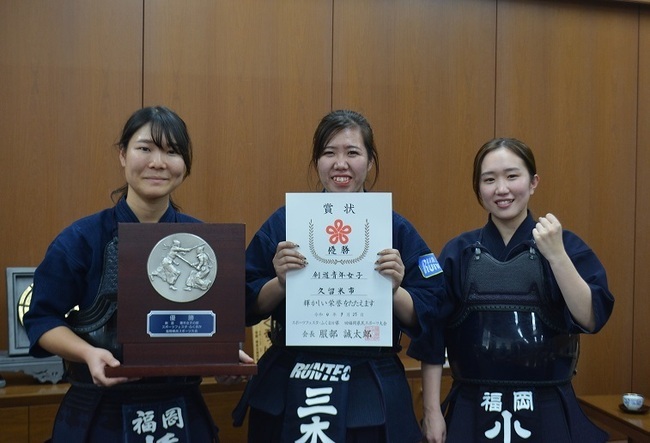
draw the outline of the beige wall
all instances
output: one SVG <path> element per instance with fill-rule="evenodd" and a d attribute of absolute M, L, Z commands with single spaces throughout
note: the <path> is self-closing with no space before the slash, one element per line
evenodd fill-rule
<path fill-rule="evenodd" d="M 382 167 L 376 190 L 392 191 L 395 208 L 410 219 L 436 252 L 454 235 L 482 224 L 486 218 L 471 192 L 471 163 L 477 147 L 494 136 L 519 136 L 537 152 L 541 182 L 531 207 L 537 213 L 555 212 L 566 228 L 575 231 L 591 245 L 605 265 L 617 301 L 613 318 L 599 335 L 584 337 L 576 388 L 580 393 L 620 392 L 632 389 L 650 394 L 650 356 L 643 346 L 650 338 L 649 275 L 642 266 L 648 261 L 650 194 L 643 181 L 650 164 L 650 62 L 650 6 L 626 2 L 526 0 L 184 0 L 91 0 L 6 0 L 0 3 L 0 147 L 6 170 L 0 177 L 2 216 L 0 267 L 38 265 L 52 237 L 75 219 L 110 205 L 109 192 L 122 183 L 114 143 L 129 113 L 142 105 L 167 104 L 187 121 L 196 147 L 193 173 L 176 197 L 186 212 L 212 222 L 245 222 L 248 240 L 266 217 L 283 202 L 285 192 L 310 190 L 308 168 L 310 139 L 319 118 L 331 109 L 345 107 L 364 112 L 375 129 Z M 0 348 L 7 347 L 6 304 L 0 303 Z"/>

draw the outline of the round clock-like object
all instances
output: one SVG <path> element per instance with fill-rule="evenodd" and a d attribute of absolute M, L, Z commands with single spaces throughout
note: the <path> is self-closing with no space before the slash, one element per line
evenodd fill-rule
<path fill-rule="evenodd" d="M 28 311 L 30 306 L 32 295 L 33 283 L 26 288 L 20 296 L 17 305 L 17 313 L 20 324 L 24 326 L 23 320 L 24 316 Z"/>

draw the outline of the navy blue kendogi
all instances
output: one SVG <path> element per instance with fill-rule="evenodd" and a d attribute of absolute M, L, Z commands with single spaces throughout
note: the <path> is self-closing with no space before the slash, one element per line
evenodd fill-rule
<path fill-rule="evenodd" d="M 138 219 L 122 198 L 115 206 L 79 220 L 61 232 L 50 245 L 42 262 L 35 271 L 33 293 L 30 308 L 25 317 L 25 324 L 31 344 L 30 353 L 37 357 L 51 355 L 37 344 L 39 339 L 45 332 L 59 326 L 68 326 L 93 345 L 109 349 L 117 359 L 121 358 L 115 327 L 117 284 L 117 235 L 118 223 L 137 223 Z M 200 377 L 165 377 L 147 378 L 111 387 L 98 387 L 93 384 L 88 368 L 85 364 L 66 361 L 66 379 L 72 384 L 62 401 L 55 421 L 52 442 L 89 442 L 94 443 L 143 442 L 151 435 L 157 441 L 194 442 L 204 443 L 217 441 L 217 430 L 199 390 Z M 171 204 L 158 222 L 165 223 L 197 223 L 201 221 L 172 209 Z M 65 315 L 78 305 L 80 311 L 66 319 Z"/>
<path fill-rule="evenodd" d="M 529 213 L 506 247 L 491 217 L 483 228 L 462 234 L 449 242 L 442 251 L 440 259 L 448 286 L 448 300 L 444 309 L 451 313 L 444 335 L 454 382 L 452 389 L 443 405 L 448 431 L 448 443 L 467 442 L 605 442 L 608 436 L 588 420 L 580 408 L 571 384 L 578 360 L 579 334 L 587 332 L 572 319 L 547 261 L 537 249 L 531 233 L 536 223 Z M 563 240 L 565 249 L 580 275 L 590 287 L 595 318 L 594 334 L 603 327 L 612 312 L 614 300 L 608 288 L 605 270 L 593 251 L 574 233 L 563 230 Z"/>
<path fill-rule="evenodd" d="M 400 215 L 393 211 L 393 248 L 399 250 L 406 269 L 401 286 L 411 294 L 420 323 L 424 326 L 411 329 L 403 327 L 395 318 L 392 347 L 285 347 L 285 300 L 272 313 L 272 345 L 258 362 L 258 374 L 250 380 L 239 404 L 233 413 L 235 425 L 241 425 L 249 407 L 249 442 L 312 441 L 325 441 L 414 443 L 421 441 L 421 433 L 414 414 L 410 391 L 398 353 L 400 349 L 399 342 L 402 331 L 410 336 L 413 343 L 426 336 L 427 323 L 424 319 L 435 305 L 432 300 L 443 296 L 444 284 L 441 274 L 425 277 L 418 266 L 421 257 L 433 256 L 430 250 L 412 225 Z M 278 244 L 286 239 L 286 214 L 283 206 L 267 220 L 253 238 L 246 251 L 247 281 L 247 308 L 252 307 L 263 285 L 276 276 L 272 261 Z M 320 398 L 324 406 L 323 413 L 304 424 L 309 404 L 320 404 Z M 265 319 L 247 310 L 247 325 L 253 325 Z"/>

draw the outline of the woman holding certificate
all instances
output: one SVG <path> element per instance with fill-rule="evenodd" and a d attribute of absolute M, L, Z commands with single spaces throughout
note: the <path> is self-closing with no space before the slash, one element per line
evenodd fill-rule
<path fill-rule="evenodd" d="M 197 219 L 180 212 L 170 196 L 190 173 L 192 161 L 192 146 L 185 122 L 176 114 L 164 106 L 143 108 L 133 113 L 124 126 L 118 146 L 118 155 L 126 181 L 125 185 L 113 192 L 118 201 L 114 206 L 74 222 L 54 239 L 34 275 L 34 288 L 29 311 L 25 316 L 25 326 L 31 343 L 30 352 L 35 358 L 55 354 L 64 358 L 67 380 L 71 385 L 62 401 L 55 421 L 52 442 L 104 443 L 157 441 L 206 443 L 218 441 L 217 430 L 199 389 L 200 377 L 149 377 L 133 380 L 122 377 L 108 377 L 104 368 L 120 366 L 121 347 L 117 341 L 117 273 L 118 223 L 200 223 Z M 252 361 L 248 356 L 240 354 L 241 359 Z"/>
<path fill-rule="evenodd" d="M 411 337 L 410 355 L 420 359 L 418 340 L 427 336 L 425 329 L 431 323 L 438 298 L 444 293 L 443 278 L 432 252 L 411 224 L 396 212 L 392 213 L 392 248 L 370 252 L 377 257 L 374 271 L 390 280 L 392 289 L 393 332 L 392 346 L 287 346 L 285 309 L 287 275 L 310 266 L 298 245 L 291 241 L 291 234 L 286 233 L 286 207 L 281 207 L 265 222 L 249 244 L 246 254 L 247 287 L 246 312 L 247 325 L 253 325 L 271 316 L 271 346 L 258 363 L 258 374 L 251 379 L 241 400 L 233 415 L 236 425 L 242 424 L 247 411 L 250 407 L 248 438 L 253 443 L 309 441 L 416 443 L 422 439 L 420 428 L 414 415 L 410 391 L 398 353 L 400 336 L 404 332 Z M 354 111 L 341 110 L 325 115 L 314 133 L 311 163 L 317 173 L 324 192 L 341 193 L 365 192 L 368 175 L 374 168 L 375 178 L 379 167 L 372 129 L 364 117 Z M 427 360 L 440 373 L 443 361 Z M 444 420 L 439 413 L 440 430 L 440 439 L 444 433 Z"/>

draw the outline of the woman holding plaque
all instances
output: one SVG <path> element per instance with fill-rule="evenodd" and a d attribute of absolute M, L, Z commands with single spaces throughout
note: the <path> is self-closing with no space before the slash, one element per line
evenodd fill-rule
<path fill-rule="evenodd" d="M 392 214 L 392 247 L 378 252 L 375 271 L 389 279 L 392 284 L 393 332 L 392 347 L 326 347 L 286 346 L 285 327 L 286 276 L 293 271 L 310 267 L 304 256 L 286 233 L 286 209 L 282 206 L 265 222 L 249 244 L 246 254 L 247 293 L 246 306 L 247 325 L 253 325 L 271 316 L 271 346 L 258 362 L 258 374 L 252 378 L 233 416 L 236 425 L 241 425 L 250 407 L 248 438 L 253 443 L 307 441 L 384 442 L 414 443 L 421 441 L 421 432 L 414 413 L 409 386 L 399 356 L 401 333 L 407 333 L 413 342 L 408 354 L 416 358 L 421 357 L 416 348 L 418 339 L 427 335 L 424 330 L 444 289 L 442 275 L 436 271 L 437 261 L 429 248 L 411 224 L 396 212 Z M 324 192 L 365 192 L 369 173 L 374 169 L 376 180 L 379 164 L 371 127 L 363 116 L 353 111 L 339 110 L 326 115 L 321 121 L 314 134 L 311 164 L 317 173 Z M 428 360 L 433 364 L 441 370 L 442 361 Z M 438 419 L 445 426 L 441 413 Z"/>
<path fill-rule="evenodd" d="M 132 380 L 122 377 L 107 377 L 104 368 L 120 366 L 121 348 L 116 340 L 117 278 L 117 243 L 118 223 L 199 223 L 197 219 L 180 212 L 170 196 L 190 173 L 192 161 L 192 144 L 184 121 L 170 109 L 158 106 L 139 109 L 127 120 L 117 146 L 126 184 L 112 193 L 117 202 L 113 207 L 78 220 L 59 234 L 50 245 L 42 262 L 35 271 L 33 292 L 30 309 L 25 316 L 25 326 L 31 343 L 30 354 L 36 357 L 59 355 L 64 361 L 67 379 L 71 385 L 60 406 L 54 426 L 52 442 L 78 442 L 99 443 L 161 441 L 205 443 L 218 441 L 217 430 L 199 390 L 200 377 L 160 377 Z"/>
<path fill-rule="evenodd" d="M 575 234 L 564 229 L 553 213 L 535 219 L 527 206 L 539 183 L 534 156 L 530 148 L 521 141 L 510 138 L 492 139 L 480 148 L 474 159 L 473 186 L 478 201 L 489 214 L 485 227 L 462 234 L 448 242 L 440 255 L 448 290 L 448 299 L 442 309 L 451 314 L 447 321 L 445 338 L 454 384 L 446 400 L 447 443 L 514 441 L 567 443 L 572 442 L 606 442 L 608 436 L 588 420 L 580 408 L 571 384 L 578 357 L 580 333 L 597 333 L 609 319 L 615 301 L 608 288 L 605 270 L 593 251 Z M 423 380 L 425 413 L 424 432 L 435 429 L 437 417 L 430 422 L 427 416 L 428 393 L 427 381 Z M 426 378 L 427 367 L 424 363 L 423 373 Z"/>

